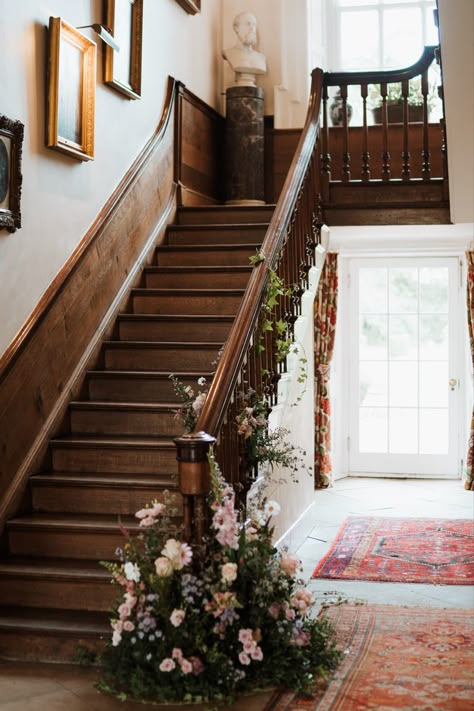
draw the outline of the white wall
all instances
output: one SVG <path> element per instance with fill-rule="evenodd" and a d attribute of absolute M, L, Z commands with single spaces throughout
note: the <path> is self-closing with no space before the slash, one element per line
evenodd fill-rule
<path fill-rule="evenodd" d="M 129 100 L 104 84 L 102 78 L 102 47 L 98 46 L 98 60 L 94 162 L 82 163 L 45 147 L 45 32 L 50 16 L 60 16 L 74 26 L 101 21 L 102 0 L 76 0 L 66 3 L 59 0 L 0 0 L 0 113 L 26 124 L 23 151 L 22 229 L 12 234 L 0 229 L 0 356 L 32 312 L 43 294 L 76 247 L 95 217 L 157 126 L 162 111 L 167 75 L 180 79 L 193 92 L 217 109 L 220 54 L 221 0 L 203 0 L 201 14 L 189 15 L 173 0 L 144 0 L 142 82 L 142 99 L 134 101 Z M 83 30 L 93 40 L 96 36 L 92 30 Z"/>
<path fill-rule="evenodd" d="M 456 223 L 474 223 L 474 4 L 473 0 L 438 0 L 439 9 L 440 41 L 441 46 L 445 103 L 451 209 L 452 220 Z"/>

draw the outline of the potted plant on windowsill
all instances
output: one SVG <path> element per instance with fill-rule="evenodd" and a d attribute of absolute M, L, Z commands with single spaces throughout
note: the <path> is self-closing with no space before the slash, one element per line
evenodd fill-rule
<path fill-rule="evenodd" d="M 389 123 L 403 123 L 403 106 L 402 83 L 392 83 L 387 85 L 387 117 Z M 423 121 L 423 96 L 421 88 L 421 77 L 417 77 L 409 81 L 408 102 L 408 119 L 410 123 Z M 374 124 L 382 124 L 382 113 L 383 101 L 379 84 L 373 84 L 369 86 L 369 106 L 372 111 Z M 429 82 L 427 101 L 428 111 L 428 117 L 435 104 L 438 99 L 437 92 L 437 87 L 435 82 Z"/>

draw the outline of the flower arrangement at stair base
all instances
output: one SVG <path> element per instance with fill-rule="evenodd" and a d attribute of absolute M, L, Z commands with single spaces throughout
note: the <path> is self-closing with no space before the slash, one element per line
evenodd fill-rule
<path fill-rule="evenodd" d="M 311 617 L 312 595 L 297 578 L 300 562 L 286 551 L 279 552 L 272 545 L 272 518 L 278 511 L 277 503 L 263 500 L 259 509 L 254 509 L 252 519 L 243 525 L 234 504 L 234 490 L 223 480 L 211 456 L 212 489 L 209 500 L 212 518 L 212 531 L 202 545 L 191 548 L 176 530 L 171 532 L 166 505 L 155 503 L 138 512 L 142 534 L 136 539 L 128 538 L 120 554 L 120 562 L 105 564 L 121 592 L 112 616 L 113 636 L 102 658 L 102 678 L 99 688 L 120 697 L 165 703 L 230 702 L 240 693 L 274 686 L 301 689 L 333 668 L 339 659 L 329 624 Z"/>

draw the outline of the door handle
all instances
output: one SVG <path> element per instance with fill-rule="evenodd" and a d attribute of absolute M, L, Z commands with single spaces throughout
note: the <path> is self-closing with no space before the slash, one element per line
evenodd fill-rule
<path fill-rule="evenodd" d="M 457 384 L 457 379 L 455 378 L 450 378 L 449 380 L 449 384 L 451 391 L 454 391 Z"/>

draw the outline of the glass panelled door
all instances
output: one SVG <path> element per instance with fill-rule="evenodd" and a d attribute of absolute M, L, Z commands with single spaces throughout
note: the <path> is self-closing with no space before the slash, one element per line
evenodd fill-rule
<path fill-rule="evenodd" d="M 456 317 L 458 262 L 456 258 L 352 259 L 351 270 L 351 363 L 350 473 L 410 474 L 451 477 L 458 477 L 458 339 Z"/>

